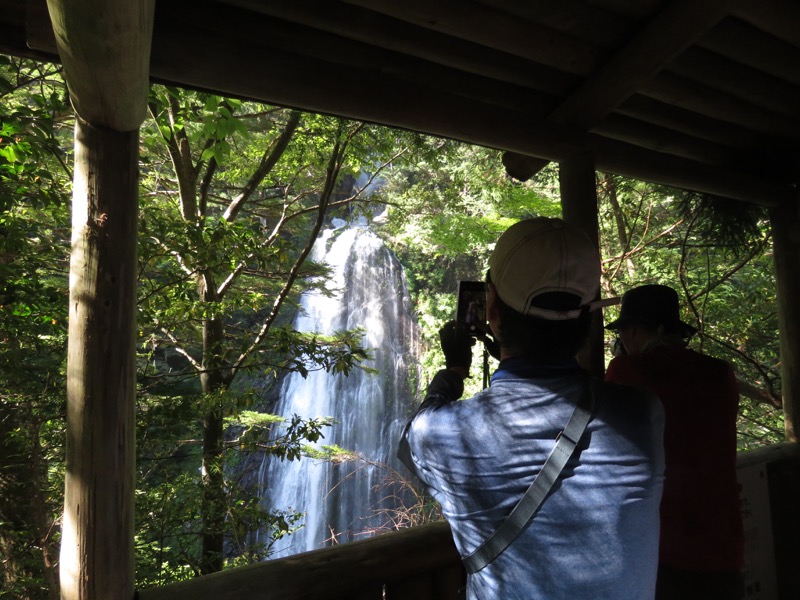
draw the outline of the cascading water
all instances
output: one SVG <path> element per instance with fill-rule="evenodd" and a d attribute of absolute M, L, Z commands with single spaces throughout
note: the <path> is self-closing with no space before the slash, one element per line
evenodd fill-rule
<path fill-rule="evenodd" d="M 387 469 L 380 465 L 398 468 L 395 452 L 398 439 L 413 402 L 417 349 L 417 332 L 400 263 L 376 235 L 364 226 L 349 226 L 325 231 L 317 241 L 312 256 L 314 261 L 327 263 L 334 272 L 329 287 L 338 292 L 330 297 L 317 292 L 304 293 L 295 326 L 297 330 L 326 334 L 359 327 L 364 330 L 363 346 L 371 351 L 374 358 L 364 364 L 378 370 L 377 376 L 355 369 L 349 376 L 313 371 L 306 378 L 294 373 L 285 379 L 275 413 L 287 417 L 297 414 L 304 418 L 333 417 L 337 424 L 325 430 L 323 444 L 334 444 L 359 455 L 363 460 L 334 463 L 306 458 L 293 462 L 271 459 L 262 472 L 265 505 L 273 509 L 294 510 L 305 514 L 303 528 L 274 545 L 275 557 L 319 548 L 334 536 L 339 543 L 386 525 L 386 512 L 396 508 L 397 491 L 386 487 Z"/>

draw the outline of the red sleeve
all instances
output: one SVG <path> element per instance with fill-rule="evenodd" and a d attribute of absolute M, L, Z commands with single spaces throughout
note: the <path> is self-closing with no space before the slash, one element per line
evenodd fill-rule
<path fill-rule="evenodd" d="M 613 358 L 609 364 L 605 374 L 605 381 L 615 383 L 630 385 L 642 385 L 641 369 L 636 366 L 635 362 L 631 356 L 624 355 Z"/>

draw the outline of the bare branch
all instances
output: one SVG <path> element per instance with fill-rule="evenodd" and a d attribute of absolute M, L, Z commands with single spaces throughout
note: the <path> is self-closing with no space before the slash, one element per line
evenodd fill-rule
<path fill-rule="evenodd" d="M 185 262 L 182 255 L 178 252 L 170 249 L 166 244 L 159 239 L 155 237 L 151 236 L 152 240 L 169 255 L 173 256 L 181 269 L 185 274 L 190 276 L 196 274 L 196 270 L 189 268 Z"/>
<path fill-rule="evenodd" d="M 701 337 L 707 338 L 718 345 L 737 355 L 745 362 L 751 365 L 761 376 L 766 386 L 767 390 L 762 390 L 744 383 L 744 386 L 748 393 L 740 392 L 745 396 L 755 400 L 768 403 L 778 408 L 782 408 L 782 400 L 781 395 L 776 392 L 773 384 L 768 373 L 761 363 L 760 363 L 747 354 L 731 344 L 721 339 L 704 332 Z"/>
<path fill-rule="evenodd" d="M 775 395 L 769 390 L 765 390 L 757 387 L 737 377 L 737 382 L 740 394 L 752 400 L 762 403 L 768 404 L 776 408 L 781 409 L 783 404 L 781 395 Z"/>
<path fill-rule="evenodd" d="M 681 225 L 684 221 L 680 220 L 658 233 L 648 240 L 639 242 L 636 247 L 620 255 L 607 258 L 602 261 L 604 263 L 609 263 L 616 262 L 620 263 L 627 259 L 643 252 L 650 246 L 660 239 L 672 233 L 674 229 Z M 616 269 L 611 276 L 612 276 L 616 273 Z"/>
<path fill-rule="evenodd" d="M 337 141 L 331 154 L 326 172 L 326 180 L 317 210 L 317 218 L 304 247 L 291 269 L 284 285 L 274 301 L 272 309 L 262 325 L 260 330 L 249 347 L 240 355 L 231 368 L 231 373 L 235 374 L 242 366 L 244 362 L 255 350 L 267 336 L 275 320 L 282 305 L 299 275 L 301 268 L 310 254 L 316 240 L 322 227 L 330 198 L 333 193 L 336 181 L 341 168 L 341 162 L 346 148 L 355 133 L 351 133 L 344 142 Z"/>
<path fill-rule="evenodd" d="M 274 226 L 270 234 L 260 247 L 268 247 L 274 242 L 287 222 L 299 216 L 320 210 L 320 205 L 303 208 L 288 214 L 289 207 L 300 202 L 304 198 L 312 194 L 308 191 L 304 191 L 299 194 L 284 204 L 282 214 Z M 364 185 L 358 189 L 348 198 L 334 202 L 330 202 L 330 193 L 328 196 L 326 209 L 345 205 L 354 201 L 370 186 L 385 168 L 408 150 L 402 149 L 395 153 L 390 159 L 379 166 Z M 252 253 L 234 268 L 217 289 L 218 296 L 222 297 L 238 276 L 246 267 L 246 261 L 253 257 Z M 276 153 L 274 143 L 273 150 L 270 155 L 270 170 L 279 157 Z M 365 125 L 361 124 L 348 135 L 346 145 Z M 240 196 L 231 205 L 226 213 L 231 210 L 235 203 L 247 193 L 247 189 L 253 181 L 254 175 Z M 299 122 L 299 114 L 298 121 L 292 126 L 286 142 L 291 138 L 291 134 Z M 261 160 L 263 165 L 268 153 L 265 153 Z M 289 123 L 283 135 L 290 131 Z M 343 149 L 338 152 L 343 156 Z M 334 148 L 334 154 L 338 151 Z M 240 205 L 236 210 L 240 210 Z M 274 162 L 271 161 L 274 156 Z"/>
<path fill-rule="evenodd" d="M 292 111 L 284 129 L 279 137 L 275 139 L 267 150 L 263 154 L 258 167 L 253 173 L 240 194 L 230 203 L 223 216 L 226 221 L 232 221 L 240 211 L 243 205 L 251 198 L 255 191 L 285 152 L 300 121 L 300 112 Z"/>
<path fill-rule="evenodd" d="M 198 372 L 202 371 L 201 365 L 181 346 L 179 344 L 178 340 L 173 336 L 171 332 L 164 328 L 161 329 L 163 334 L 175 344 L 175 351 L 184 356 L 190 363 Z"/>
<path fill-rule="evenodd" d="M 711 292 L 714 289 L 719 286 L 732 277 L 749 263 L 753 259 L 762 253 L 771 238 L 771 233 L 768 232 L 750 252 L 715 282 L 709 282 L 704 289 L 695 293 L 690 296 L 693 300 Z"/>

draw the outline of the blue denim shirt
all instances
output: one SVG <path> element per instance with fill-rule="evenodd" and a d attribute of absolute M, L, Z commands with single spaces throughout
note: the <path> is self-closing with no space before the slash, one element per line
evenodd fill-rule
<path fill-rule="evenodd" d="M 537 514 L 518 538 L 494 561 L 467 579 L 468 599 L 577 599 L 640 600 L 653 598 L 658 557 L 659 509 L 663 476 L 663 414 L 657 397 L 641 390 L 612 384 L 599 384 L 594 415 L 576 451 Z M 586 384 L 586 376 L 575 364 L 533 365 L 520 358 L 502 362 L 489 388 L 467 400 L 455 402 L 461 393 L 459 378 L 444 370 L 433 379 L 425 401 L 407 427 L 401 441 L 400 454 L 441 505 L 461 556 L 467 556 L 495 531 L 528 488 L 551 451 L 558 433 L 564 428 Z"/>

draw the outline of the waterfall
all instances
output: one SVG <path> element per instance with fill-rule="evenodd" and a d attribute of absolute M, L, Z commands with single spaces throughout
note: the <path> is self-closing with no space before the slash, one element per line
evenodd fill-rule
<path fill-rule="evenodd" d="M 301 309 L 295 321 L 296 330 L 326 334 L 359 327 L 364 330 L 362 345 L 374 355 L 365 365 L 378 370 L 377 376 L 356 368 L 349 376 L 313 371 L 305 378 L 294 372 L 284 380 L 275 413 L 287 417 L 297 414 L 304 418 L 333 417 L 337 424 L 324 430 L 325 439 L 318 444 L 334 444 L 367 459 L 334 463 L 306 458 L 295 461 L 269 460 L 264 470 L 265 505 L 274 509 L 298 511 L 305 514 L 302 529 L 276 542 L 274 557 L 320 548 L 334 536 L 339 543 L 386 525 L 386 511 L 395 508 L 397 490 L 385 485 L 389 471 L 378 464 L 398 468 L 395 452 L 400 433 L 412 407 L 416 376 L 417 334 L 401 264 L 376 235 L 365 226 L 348 226 L 324 231 L 316 243 L 312 255 L 313 261 L 326 263 L 334 271 L 327 288 L 337 291 L 330 297 L 318 292 L 305 292 L 301 299 Z"/>

